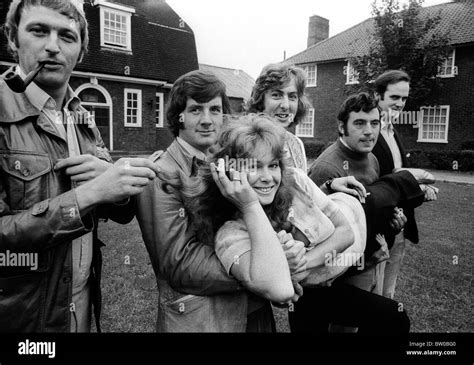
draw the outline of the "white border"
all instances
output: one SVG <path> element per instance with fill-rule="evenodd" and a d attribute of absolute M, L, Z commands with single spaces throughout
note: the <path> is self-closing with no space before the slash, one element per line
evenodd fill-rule
<path fill-rule="evenodd" d="M 113 151 L 113 102 L 111 97 L 107 90 L 103 86 L 90 83 L 86 83 L 79 86 L 75 91 L 76 94 L 79 95 L 79 93 L 85 90 L 90 88 L 95 89 L 101 92 L 104 96 L 106 100 L 106 104 L 109 108 L 109 147 L 110 151 Z M 104 103 L 90 103 L 81 101 L 81 104 L 87 105 L 91 105 L 104 106 Z"/>
<path fill-rule="evenodd" d="M 307 117 L 311 116 L 311 134 L 305 135 L 300 133 L 299 130 L 300 124 L 297 125 L 295 131 L 295 135 L 298 137 L 309 138 L 313 138 L 314 136 L 314 124 L 315 110 L 314 108 L 310 108 L 308 111 L 308 114 L 306 118 L 309 118 Z"/>
<path fill-rule="evenodd" d="M 422 143 L 448 143 L 449 120 L 450 116 L 450 105 L 438 105 L 436 106 L 425 106 L 420 108 L 420 111 L 422 111 L 422 116 L 420 121 L 419 122 L 419 129 L 417 142 Z M 447 108 L 446 121 L 445 140 L 437 139 L 424 139 L 422 138 L 423 134 L 423 118 L 424 110 L 428 109 L 429 108 Z"/>
<path fill-rule="evenodd" d="M 140 89 L 135 89 L 125 88 L 124 91 L 124 127 L 138 128 L 142 127 L 142 90 Z M 127 123 L 127 93 L 132 93 L 137 94 L 137 124 Z"/>
<path fill-rule="evenodd" d="M 156 123 L 156 108 L 155 111 L 155 124 L 156 128 L 164 128 L 164 93 L 160 92 L 156 92 L 156 98 L 159 99 L 160 107 L 160 111 L 159 115 L 160 121 L 162 123 Z M 156 99 L 155 100 L 155 109 L 156 107 Z"/>

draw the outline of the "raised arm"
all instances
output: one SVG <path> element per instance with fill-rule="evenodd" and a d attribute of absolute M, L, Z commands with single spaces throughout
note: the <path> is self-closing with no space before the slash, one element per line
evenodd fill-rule
<path fill-rule="evenodd" d="M 249 290 L 267 299 L 278 302 L 284 302 L 290 300 L 294 294 L 288 262 L 279 239 L 268 219 L 258 199 L 257 195 L 247 181 L 247 172 L 235 173 L 240 175 L 240 180 L 230 181 L 222 169 L 216 170 L 212 164 L 211 169 L 214 179 L 224 196 L 233 202 L 241 211 L 245 227 L 240 233 L 224 229 L 216 238 L 216 249 L 220 254 L 220 258 L 228 270 L 230 265 L 230 272 Z"/>
<path fill-rule="evenodd" d="M 210 242 L 201 242 L 197 240 L 184 207 L 183 201 L 178 191 L 174 190 L 169 193 L 163 190 L 161 182 L 157 179 L 137 197 L 137 217 L 145 244 L 149 253 L 155 272 L 159 278 L 166 280 L 173 289 L 189 294 L 200 295 L 210 295 L 237 291 L 243 289 L 238 281 L 227 273 L 214 252 L 214 244 Z"/>

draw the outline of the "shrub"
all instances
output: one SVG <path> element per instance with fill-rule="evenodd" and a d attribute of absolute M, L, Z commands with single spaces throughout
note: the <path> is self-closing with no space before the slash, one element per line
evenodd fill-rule
<path fill-rule="evenodd" d="M 461 150 L 474 150 L 474 140 L 466 140 L 468 141 L 464 141 L 461 145 Z"/>
<path fill-rule="evenodd" d="M 412 150 L 408 153 L 410 154 L 408 159 L 411 167 L 445 170 L 474 171 L 474 150 L 465 150 L 429 151 Z"/>
<path fill-rule="evenodd" d="M 325 144 L 322 142 L 305 142 L 304 145 L 307 158 L 315 159 L 322 153 L 325 148 Z"/>

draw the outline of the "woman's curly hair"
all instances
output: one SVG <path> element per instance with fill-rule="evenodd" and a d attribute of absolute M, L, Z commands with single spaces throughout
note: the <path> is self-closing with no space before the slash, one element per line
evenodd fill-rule
<path fill-rule="evenodd" d="M 279 162 L 282 173 L 282 180 L 273 202 L 269 206 L 263 207 L 275 231 L 288 228 L 287 217 L 289 209 L 292 203 L 294 194 L 299 192 L 295 189 L 294 180 L 291 173 L 291 168 L 285 165 L 283 157 L 283 150 L 285 138 L 285 130 L 281 127 L 275 125 L 271 118 L 264 114 L 248 114 L 228 123 L 219 136 L 218 142 L 209 161 L 217 164 L 218 159 L 250 159 L 255 158 L 254 153 L 257 147 L 265 146 Z M 191 217 L 198 239 L 204 242 L 213 242 L 215 233 L 227 221 L 235 219 L 239 212 L 237 208 L 221 194 L 213 179 L 209 166 L 200 170 L 200 188 L 194 187 L 182 190 L 187 197 L 185 205 Z"/>

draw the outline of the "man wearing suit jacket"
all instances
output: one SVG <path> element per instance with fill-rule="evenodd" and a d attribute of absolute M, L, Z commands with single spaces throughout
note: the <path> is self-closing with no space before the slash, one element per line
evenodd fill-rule
<path fill-rule="evenodd" d="M 375 80 L 375 95 L 378 100 L 378 105 L 381 112 L 381 131 L 377 142 L 372 152 L 378 159 L 380 170 L 380 177 L 391 173 L 398 169 L 407 167 L 408 163 L 404 149 L 399 137 L 393 126 L 393 122 L 397 120 L 404 108 L 410 92 L 410 76 L 401 70 L 392 70 L 384 73 Z M 405 238 L 416 244 L 419 240 L 417 227 L 414 214 L 414 208 L 404 212 L 407 218 L 407 222 L 403 231 L 396 236 L 395 241 L 390 251 L 390 258 L 386 265 L 384 278 L 383 291 L 383 296 L 393 299 L 397 277 L 399 273 L 402 260 L 405 253 Z"/>

